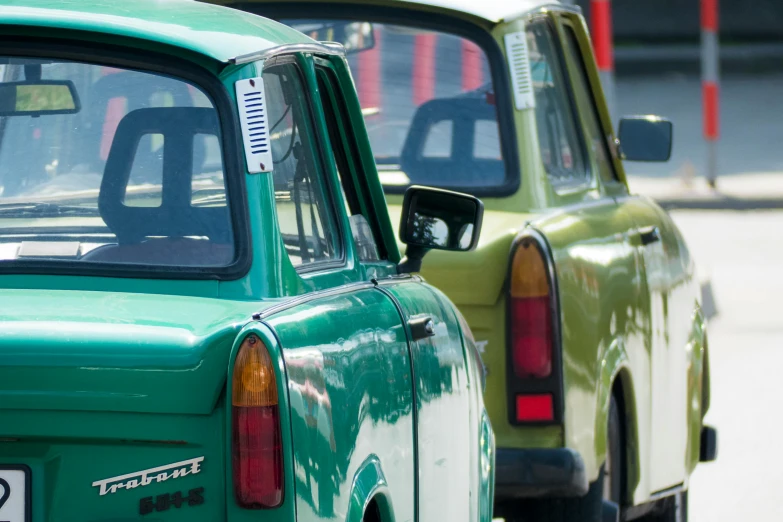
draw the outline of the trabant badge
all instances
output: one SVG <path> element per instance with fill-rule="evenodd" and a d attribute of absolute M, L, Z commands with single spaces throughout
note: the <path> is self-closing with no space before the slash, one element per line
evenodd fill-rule
<path fill-rule="evenodd" d="M 114 493 L 119 489 L 133 489 L 137 487 L 145 486 L 155 482 L 163 482 L 170 479 L 174 479 L 193 474 L 198 474 L 201 470 L 201 463 L 205 460 L 203 456 L 191 459 L 149 469 L 109 478 L 93 482 L 91 486 L 100 487 L 99 495 L 102 496 L 108 493 Z"/>

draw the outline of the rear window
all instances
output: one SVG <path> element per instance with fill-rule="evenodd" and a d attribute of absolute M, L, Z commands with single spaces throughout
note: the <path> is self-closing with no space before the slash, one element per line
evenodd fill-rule
<path fill-rule="evenodd" d="M 58 81 L 62 85 L 70 85 L 76 99 L 72 110 L 29 112 L 39 101 L 18 95 L 15 104 L 0 104 L 0 245 L 0 262 L 37 260 L 103 263 L 168 267 L 217 267 L 231 265 L 236 255 L 225 184 L 219 118 L 211 99 L 198 87 L 178 78 L 134 70 L 68 61 L 0 56 L 0 89 L 11 94 L 17 86 Z"/>
<path fill-rule="evenodd" d="M 490 64 L 485 51 L 472 40 L 453 34 L 401 24 L 378 23 L 361 20 L 320 20 L 283 18 L 283 22 L 318 39 L 344 38 L 349 45 L 357 41 L 356 31 L 347 26 L 359 27 L 372 37 L 361 36 L 359 44 L 348 50 L 348 60 L 354 78 L 381 181 L 387 191 L 397 191 L 411 184 L 424 184 L 437 187 L 488 190 L 507 184 Z"/>

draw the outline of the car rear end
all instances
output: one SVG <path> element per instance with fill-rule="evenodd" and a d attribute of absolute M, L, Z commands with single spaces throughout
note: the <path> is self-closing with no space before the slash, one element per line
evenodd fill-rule
<path fill-rule="evenodd" d="M 262 509 L 271 520 L 294 519 L 291 483 L 289 454 L 284 455 L 287 415 L 278 398 L 284 397 L 285 383 L 281 360 L 263 331 L 251 323 L 241 330 L 249 315 L 246 304 L 220 321 L 227 308 L 225 304 L 197 298 L 92 292 L 88 297 L 77 291 L 2 291 L 2 301 L 18 304 L 0 316 L 0 520 L 12 522 L 53 521 L 181 520 L 210 522 L 257 520 Z M 197 314 L 209 328 L 187 321 Z M 135 317 L 133 322 L 123 322 L 123 317 Z"/>

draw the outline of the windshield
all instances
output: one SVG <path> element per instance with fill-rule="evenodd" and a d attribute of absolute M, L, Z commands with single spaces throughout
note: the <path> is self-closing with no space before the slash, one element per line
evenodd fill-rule
<path fill-rule="evenodd" d="M 233 236 L 225 189 L 218 115 L 210 99 L 201 89 L 180 79 L 140 71 L 68 61 L 6 57 L 0 56 L 0 81 L 9 86 L 36 84 L 57 83 L 59 97 L 67 95 L 69 84 L 75 101 L 68 100 L 68 113 L 24 112 L 30 96 L 22 100 L 21 96 L 0 115 L 0 262 L 39 260 L 130 264 L 134 265 L 215 267 L 229 265 L 234 259 Z M 55 96 L 47 104 L 59 103 Z"/>
<path fill-rule="evenodd" d="M 501 153 L 500 138 L 492 79 L 488 60 L 484 51 L 471 40 L 448 33 L 395 24 L 359 21 L 363 25 L 372 27 L 372 38 L 365 38 L 371 45 L 361 46 L 351 42 L 348 60 L 355 81 L 381 180 L 387 191 L 417 184 L 469 190 L 473 188 L 491 189 L 506 184 L 506 171 Z M 318 38 L 328 37 L 328 30 L 316 31 L 319 26 L 330 28 L 348 21 L 289 19 L 283 22 Z"/>

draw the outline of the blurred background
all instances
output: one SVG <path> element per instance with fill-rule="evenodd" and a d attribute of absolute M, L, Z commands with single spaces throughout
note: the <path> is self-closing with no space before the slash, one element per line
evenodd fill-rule
<path fill-rule="evenodd" d="M 699 0 L 614 0 L 611 6 L 614 48 L 615 123 L 622 114 L 654 113 L 674 121 L 675 144 L 669 164 L 626 163 L 632 191 L 652 195 L 667 207 L 689 242 L 704 282 L 705 296 L 711 302 L 710 338 L 713 403 L 705 421 L 719 428 L 719 456 L 716 462 L 699 466 L 692 478 L 688 515 L 693 522 L 783 519 L 783 503 L 778 492 L 783 482 L 783 469 L 778 464 L 778 429 L 781 425 L 776 406 L 783 395 L 783 350 L 783 321 L 779 299 L 783 292 L 783 276 L 780 269 L 783 258 L 783 143 L 783 3 L 779 0 L 719 0 L 720 61 L 719 137 L 716 143 L 716 189 L 706 183 L 708 153 L 703 131 Z M 591 0 L 577 1 L 590 24 Z"/>

